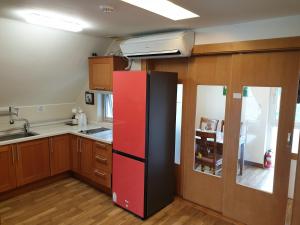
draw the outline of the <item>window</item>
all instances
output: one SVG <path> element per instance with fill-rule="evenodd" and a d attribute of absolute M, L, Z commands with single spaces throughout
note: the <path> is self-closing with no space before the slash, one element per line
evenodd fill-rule
<path fill-rule="evenodd" d="M 111 122 L 113 119 L 113 95 L 111 94 L 104 94 L 102 95 L 103 97 L 103 121 Z"/>

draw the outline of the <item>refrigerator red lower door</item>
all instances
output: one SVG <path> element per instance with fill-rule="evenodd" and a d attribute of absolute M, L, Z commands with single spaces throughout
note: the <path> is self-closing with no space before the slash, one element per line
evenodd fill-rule
<path fill-rule="evenodd" d="M 144 216 L 144 194 L 145 164 L 142 162 L 114 153 L 113 154 L 113 189 L 112 187 L 113 194 L 113 200 L 116 204 L 129 211 L 143 218 Z"/>

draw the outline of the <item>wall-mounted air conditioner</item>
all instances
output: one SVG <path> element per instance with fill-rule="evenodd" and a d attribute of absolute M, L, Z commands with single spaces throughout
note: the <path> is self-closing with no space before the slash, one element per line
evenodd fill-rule
<path fill-rule="evenodd" d="M 123 55 L 129 58 L 135 59 L 140 58 L 160 58 L 183 57 L 190 57 L 191 53 L 194 43 L 194 31 L 180 31 L 182 32 L 177 32 L 158 34 L 128 39 L 129 40 L 122 41 L 120 45 Z"/>

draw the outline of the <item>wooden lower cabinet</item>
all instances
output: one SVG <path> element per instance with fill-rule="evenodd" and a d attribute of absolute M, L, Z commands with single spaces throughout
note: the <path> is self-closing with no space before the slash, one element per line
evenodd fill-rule
<path fill-rule="evenodd" d="M 2 192 L 10 190 L 16 188 L 17 184 L 16 173 L 15 165 L 16 167 L 16 159 L 15 150 L 12 144 L 8 146 L 6 146 L 0 147 L 0 192 Z"/>
<path fill-rule="evenodd" d="M 38 140 L 21 143 L 16 145 L 17 146 L 16 153 L 17 164 L 16 165 L 17 183 L 18 187 L 50 176 L 50 172 L 49 145 L 48 139 L 40 139 Z"/>
<path fill-rule="evenodd" d="M 74 135 L 71 137 L 72 171 L 100 185 L 110 189 L 111 187 L 112 149 L 112 145 L 104 143 L 95 141 L 88 139 L 78 137 Z"/>
<path fill-rule="evenodd" d="M 73 135 L 71 135 L 70 139 L 71 157 L 71 170 L 74 172 L 79 174 L 80 172 L 80 158 L 79 147 L 80 137 Z"/>
<path fill-rule="evenodd" d="M 111 188 L 112 153 L 112 145 L 73 135 L 62 135 L 5 146 L 0 146 L 0 193 L 8 191 L 24 185 L 32 183 L 36 181 L 68 171 L 72 171 L 83 177 L 87 178 L 97 184 L 109 189 Z"/>
<path fill-rule="evenodd" d="M 71 164 L 70 143 L 70 136 L 68 135 L 59 135 L 61 136 L 56 136 L 49 138 L 50 150 L 50 156 L 51 172 L 51 176 L 52 176 L 65 172 L 69 171 L 71 168 Z"/>
<path fill-rule="evenodd" d="M 92 179 L 93 175 L 93 145 L 94 141 L 85 138 L 81 138 L 80 141 L 80 150 L 79 148 L 80 156 L 80 174 L 85 177 L 91 179 Z"/>
<path fill-rule="evenodd" d="M 111 181 L 112 161 L 112 147 L 111 145 L 99 142 L 94 142 L 93 151 L 93 158 L 94 156 L 93 163 L 94 170 L 93 173 L 93 181 L 108 188 L 111 188 Z"/>

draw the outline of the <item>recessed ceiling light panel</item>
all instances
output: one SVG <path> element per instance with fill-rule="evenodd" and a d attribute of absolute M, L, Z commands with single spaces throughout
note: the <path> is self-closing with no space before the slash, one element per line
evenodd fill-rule
<path fill-rule="evenodd" d="M 122 1 L 141 8 L 160 15 L 175 21 L 180 20 L 198 17 L 200 16 L 196 14 L 167 0 L 122 0 Z"/>
<path fill-rule="evenodd" d="M 63 30 L 74 32 L 79 32 L 83 30 L 86 26 L 87 25 L 77 19 L 57 14 L 44 11 L 36 10 L 32 10 L 30 11 L 26 11 L 21 13 L 21 15 L 25 20 L 27 22 L 32 24 L 37 25 L 53 28 Z"/>

